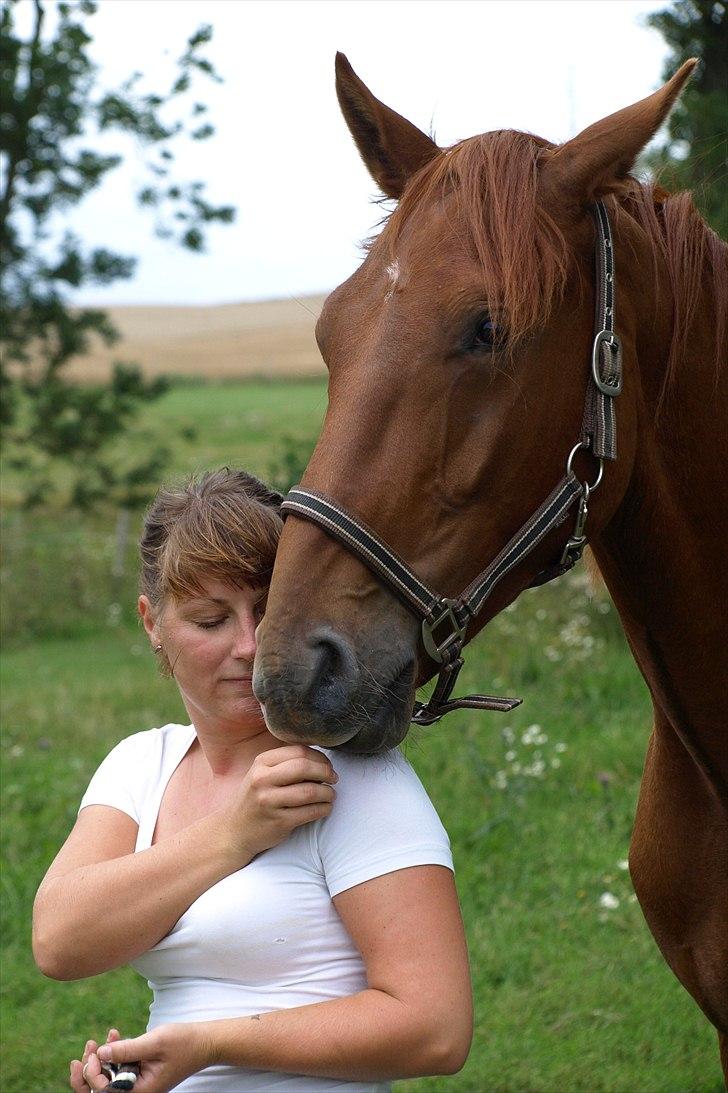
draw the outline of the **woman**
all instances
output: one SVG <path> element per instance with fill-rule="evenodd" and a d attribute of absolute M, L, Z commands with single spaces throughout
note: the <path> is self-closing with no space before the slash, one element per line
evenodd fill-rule
<path fill-rule="evenodd" d="M 416 775 L 398 752 L 370 760 L 300 745 L 284 746 L 268 732 L 251 687 L 256 627 L 262 615 L 281 524 L 278 496 L 249 474 L 224 470 L 157 495 L 144 526 L 139 614 L 163 669 L 174 676 L 191 723 L 139 732 L 116 746 L 93 777 L 71 833 L 40 886 L 34 910 L 33 946 L 42 972 L 58 980 L 86 977 L 129 963 L 148 979 L 154 994 L 147 1034 L 123 1041 L 113 1029 L 105 1046 L 88 1041 L 83 1059 L 71 1063 L 71 1086 L 79 1093 L 107 1087 L 99 1059 L 143 1064 L 135 1092 L 387 1089 L 391 1078 L 456 1072 L 465 1062 L 473 1028 L 466 948 L 446 834 Z"/>

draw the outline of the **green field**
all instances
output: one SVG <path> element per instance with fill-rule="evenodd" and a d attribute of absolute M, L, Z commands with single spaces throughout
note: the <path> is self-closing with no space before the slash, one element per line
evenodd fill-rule
<path fill-rule="evenodd" d="M 404 748 L 428 789 L 451 836 L 470 948 L 476 1003 L 476 1033 L 469 1062 L 458 1076 L 399 1083 L 398 1090 L 546 1093 L 621 1091 L 718 1093 L 722 1087 L 714 1032 L 666 968 L 641 917 L 624 866 L 650 720 L 646 691 L 631 659 L 610 601 L 579 573 L 523 595 L 470 649 L 461 687 L 522 695 L 525 704 L 509 715 L 459 712 L 431 729 L 414 731 Z M 30 910 L 36 886 L 69 828 L 89 776 L 114 742 L 131 732 L 185 717 L 173 684 L 158 679 L 144 639 L 133 620 L 134 578 L 131 545 L 123 574 L 113 576 L 114 519 L 43 514 L 31 517 L 9 512 L 4 522 L 3 795 L 3 1093 L 44 1093 L 66 1088 L 68 1059 L 79 1054 L 84 1039 L 114 1024 L 130 1035 L 143 1030 L 148 1002 L 147 985 L 128 969 L 72 984 L 45 981 L 30 960 Z M 234 462 L 266 475 L 281 458 L 281 437 L 312 439 L 325 408 L 325 386 L 312 383 L 178 386 L 146 412 L 160 431 L 194 422 L 198 440 L 174 442 L 177 472 Z"/>

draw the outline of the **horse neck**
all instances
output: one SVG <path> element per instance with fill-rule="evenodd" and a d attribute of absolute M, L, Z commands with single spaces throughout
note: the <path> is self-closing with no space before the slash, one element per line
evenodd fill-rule
<path fill-rule="evenodd" d="M 654 345 L 639 350 L 638 419 L 636 454 L 630 484 L 613 518 L 593 542 L 594 552 L 621 617 L 633 653 L 651 691 L 657 718 L 672 726 L 715 787 L 728 794 L 728 752 L 725 735 L 728 707 L 725 658 L 728 645 L 728 580 L 726 558 L 728 535 L 728 414 L 728 369 L 715 366 L 726 354 L 717 352 L 715 315 L 718 305 L 711 268 L 706 270 L 702 289 L 686 341 L 687 351 L 678 358 L 666 388 L 664 382 L 668 345 Z M 670 330 L 675 308 L 663 326 Z M 661 395 L 665 396 L 659 414 L 655 407 Z"/>

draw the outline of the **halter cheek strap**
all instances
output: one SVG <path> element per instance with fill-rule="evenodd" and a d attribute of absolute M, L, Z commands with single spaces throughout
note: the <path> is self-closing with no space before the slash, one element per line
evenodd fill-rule
<path fill-rule="evenodd" d="M 578 499 L 576 521 L 559 560 L 540 572 L 530 584 L 538 586 L 570 570 L 580 558 L 587 541 L 585 533 L 589 497 L 602 480 L 604 459 L 616 459 L 616 421 L 614 401 L 622 386 L 621 345 L 614 329 L 614 264 L 612 234 L 605 206 L 599 201 L 594 212 L 597 229 L 596 254 L 596 315 L 591 364 L 581 435 L 567 459 L 565 475 L 540 506 L 460 596 L 454 599 L 438 595 L 362 521 L 354 518 L 336 502 L 315 489 L 294 487 L 281 505 L 283 513 L 314 522 L 356 556 L 421 620 L 423 645 L 430 658 L 441 667 L 435 688 L 427 703 L 415 702 L 412 723 L 430 725 L 452 710 L 465 708 L 507 711 L 520 704 L 521 700 L 480 694 L 451 699 L 452 690 L 463 663 L 461 654 L 470 620 L 476 617 L 497 584 L 521 562 L 551 531 L 563 524 L 573 503 Z M 600 463 L 596 480 L 590 484 L 578 480 L 571 466 L 578 449 L 590 450 Z"/>

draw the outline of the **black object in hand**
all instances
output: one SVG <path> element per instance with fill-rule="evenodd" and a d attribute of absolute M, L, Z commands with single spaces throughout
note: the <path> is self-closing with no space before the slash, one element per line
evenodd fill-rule
<path fill-rule="evenodd" d="M 141 1063 L 129 1063 L 117 1064 L 110 1062 L 101 1062 L 101 1068 L 103 1073 L 110 1079 L 110 1083 L 107 1088 L 111 1090 L 133 1090 L 135 1084 L 140 1074 Z"/>

